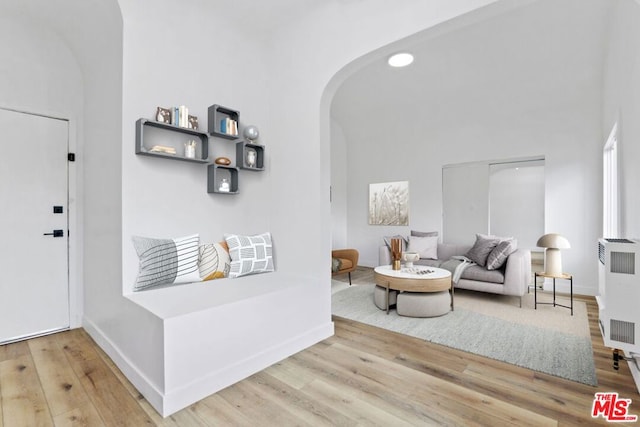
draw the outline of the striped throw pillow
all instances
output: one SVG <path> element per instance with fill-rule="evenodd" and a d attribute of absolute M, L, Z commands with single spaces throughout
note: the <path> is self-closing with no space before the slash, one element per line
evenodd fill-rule
<path fill-rule="evenodd" d="M 138 291 L 165 284 L 173 284 L 199 282 L 200 278 L 198 265 L 199 253 L 199 234 L 173 239 L 161 239 L 132 236 L 133 244 L 139 258 L 139 271 L 133 290 Z"/>

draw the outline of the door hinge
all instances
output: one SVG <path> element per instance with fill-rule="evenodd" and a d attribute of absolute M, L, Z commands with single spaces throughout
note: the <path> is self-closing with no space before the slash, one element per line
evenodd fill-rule
<path fill-rule="evenodd" d="M 73 162 L 75 162 L 75 153 L 68 153 L 68 161 Z"/>

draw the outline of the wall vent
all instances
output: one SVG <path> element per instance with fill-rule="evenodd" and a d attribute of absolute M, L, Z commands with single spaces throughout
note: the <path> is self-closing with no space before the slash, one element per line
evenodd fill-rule
<path fill-rule="evenodd" d="M 610 319 L 610 339 L 613 340 L 630 344 L 635 344 L 635 323 L 625 321 Z"/>
<path fill-rule="evenodd" d="M 610 256 L 611 256 L 610 272 L 614 273 L 631 274 L 635 274 L 635 252 L 616 252 L 612 251 Z"/>

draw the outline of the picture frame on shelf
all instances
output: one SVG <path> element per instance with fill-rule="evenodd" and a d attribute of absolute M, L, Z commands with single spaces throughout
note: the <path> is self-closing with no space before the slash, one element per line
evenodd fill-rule
<path fill-rule="evenodd" d="M 188 128 L 196 130 L 198 129 L 198 117 L 196 116 L 188 115 Z"/>
<path fill-rule="evenodd" d="M 171 124 L 171 109 L 169 109 L 161 107 L 157 107 L 156 118 L 156 122 Z"/>

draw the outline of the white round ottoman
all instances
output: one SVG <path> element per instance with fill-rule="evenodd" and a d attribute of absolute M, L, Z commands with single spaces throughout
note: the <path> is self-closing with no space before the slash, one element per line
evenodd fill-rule
<path fill-rule="evenodd" d="M 374 302 L 377 307 L 382 310 L 387 310 L 386 303 L 386 288 L 376 285 L 374 291 Z M 397 304 L 397 298 L 398 292 L 395 290 L 389 290 L 389 305 L 391 306 Z"/>
<path fill-rule="evenodd" d="M 399 315 L 411 317 L 434 317 L 441 316 L 448 313 L 451 309 L 451 296 L 448 290 L 438 292 L 402 292 L 397 297 L 396 311 Z"/>

